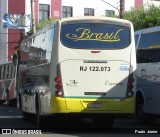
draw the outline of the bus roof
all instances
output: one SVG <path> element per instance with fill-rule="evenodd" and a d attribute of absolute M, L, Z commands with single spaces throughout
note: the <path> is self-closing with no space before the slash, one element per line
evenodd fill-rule
<path fill-rule="evenodd" d="M 139 30 L 135 31 L 135 35 L 140 33 L 144 33 L 142 34 L 147 33 L 156 32 L 160 31 L 160 26 L 155 26 L 157 27 L 153 27 Z"/>
<path fill-rule="evenodd" d="M 77 20 L 87 20 L 92 19 L 90 20 L 95 19 L 99 20 L 97 19 L 101 20 L 105 20 L 118 22 L 125 23 L 132 23 L 130 21 L 123 19 L 115 18 L 111 17 L 107 17 L 95 16 L 80 16 L 76 17 L 73 17 L 63 18 L 60 20 L 61 22 L 66 21 L 74 20 L 72 21 Z"/>

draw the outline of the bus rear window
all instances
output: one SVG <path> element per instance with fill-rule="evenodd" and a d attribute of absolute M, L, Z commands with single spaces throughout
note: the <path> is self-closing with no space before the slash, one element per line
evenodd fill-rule
<path fill-rule="evenodd" d="M 61 43 L 65 46 L 69 48 L 86 49 L 118 49 L 125 48 L 128 46 L 129 46 L 131 39 L 130 32 L 130 28 L 126 26 L 115 25 L 111 24 L 97 23 L 80 23 L 78 24 L 66 24 L 62 25 L 61 32 Z"/>
<path fill-rule="evenodd" d="M 23 77 L 22 84 L 24 87 L 31 86 L 38 86 L 49 85 L 49 77 L 44 75 L 37 75 L 39 76 L 35 75 L 24 75 Z"/>

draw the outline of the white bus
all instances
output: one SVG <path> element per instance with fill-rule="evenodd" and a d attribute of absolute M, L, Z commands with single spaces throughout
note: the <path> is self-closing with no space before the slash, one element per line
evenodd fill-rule
<path fill-rule="evenodd" d="M 141 123 L 149 123 L 160 116 L 160 103 L 159 99 L 160 93 L 160 37 L 159 39 L 160 33 L 160 26 L 146 29 L 139 30 L 135 32 L 135 38 L 137 49 L 137 94 L 136 92 L 137 115 L 138 121 Z"/>
<path fill-rule="evenodd" d="M 19 104 L 20 108 L 23 112 L 23 117 L 28 117 L 29 113 L 36 114 L 37 123 L 40 123 L 43 116 L 49 114 L 86 117 L 92 118 L 95 123 L 105 124 L 112 126 L 114 118 L 120 115 L 127 115 L 135 113 L 135 87 L 136 81 L 135 77 L 136 63 L 136 56 L 135 49 L 134 32 L 132 23 L 126 20 L 102 17 L 78 17 L 76 18 L 68 18 L 59 20 L 41 30 L 30 37 L 22 41 L 22 52 L 29 52 L 29 58 L 35 60 L 36 58 L 38 63 L 32 62 L 28 68 L 21 74 L 19 92 Z M 29 49 L 33 46 L 37 48 L 37 51 L 46 51 L 46 53 L 38 57 L 37 54 L 30 54 Z"/>

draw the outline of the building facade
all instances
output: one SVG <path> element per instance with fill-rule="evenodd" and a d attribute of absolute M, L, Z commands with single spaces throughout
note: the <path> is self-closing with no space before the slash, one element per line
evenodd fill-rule
<path fill-rule="evenodd" d="M 51 18 L 77 17 L 78 16 L 112 16 L 116 15 L 117 16 L 119 15 L 120 5 L 120 0 L 0 0 L 0 64 L 7 62 L 12 60 L 12 56 L 15 52 L 16 51 L 21 39 L 24 35 L 25 33 L 31 29 L 32 25 L 32 17 L 34 17 L 34 20 L 36 24 L 40 21 Z M 127 11 L 131 9 L 129 8 L 142 6 L 149 3 L 150 4 L 154 4 L 160 7 L 160 2 L 155 0 L 123 0 L 123 5 L 122 10 Z M 6 24 L 6 20 L 11 22 L 11 24 Z"/>
<path fill-rule="evenodd" d="M 117 16 L 119 15 L 120 7 L 120 0 L 84 0 L 62 0 L 62 17 L 69 17 L 86 16 L 112 16 L 116 15 Z M 122 7 L 123 12 L 125 11 L 129 11 L 130 9 L 136 7 L 140 7 L 149 4 L 153 4 L 157 6 L 159 6 L 160 5 L 160 1 L 158 0 L 123 0 Z"/>
<path fill-rule="evenodd" d="M 120 2 L 119 0 L 101 0 L 70 0 L 62 0 L 62 17 L 69 17 L 86 16 L 113 16 L 118 13 Z"/>
<path fill-rule="evenodd" d="M 12 60 L 12 56 L 15 52 L 17 49 L 21 39 L 25 34 L 27 31 L 31 29 L 32 25 L 32 18 L 31 13 L 34 13 L 34 17 L 35 23 L 38 23 L 39 21 L 51 18 L 59 18 L 63 15 L 61 15 L 61 11 L 62 5 L 61 0 L 0 0 L 0 64 L 5 63 Z M 34 10 L 33 11 L 33 12 L 30 11 Z"/>

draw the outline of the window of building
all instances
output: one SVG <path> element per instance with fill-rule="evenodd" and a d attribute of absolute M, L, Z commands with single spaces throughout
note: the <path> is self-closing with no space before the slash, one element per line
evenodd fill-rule
<path fill-rule="evenodd" d="M 4 77 L 4 66 L 2 64 L 1 69 L 1 75 L 0 79 L 3 79 Z"/>
<path fill-rule="evenodd" d="M 115 15 L 115 11 L 113 10 L 105 10 L 105 16 L 108 17 L 113 17 Z"/>
<path fill-rule="evenodd" d="M 15 76 L 16 67 L 13 65 L 12 66 L 11 72 L 12 70 L 11 75 L 12 73 L 11 77 L 14 78 Z"/>
<path fill-rule="evenodd" d="M 94 9 L 92 8 L 84 8 L 84 16 L 94 16 Z"/>
<path fill-rule="evenodd" d="M 9 76 L 7 77 L 12 78 L 12 72 L 13 64 L 10 64 L 9 67 Z"/>
<path fill-rule="evenodd" d="M 2 67 L 3 71 L 2 69 L 2 77 L 4 80 L 5 76 L 5 72 L 6 66 L 4 64 Z"/>
<path fill-rule="evenodd" d="M 5 77 L 3 78 L 7 79 L 8 77 L 8 65 L 5 65 L 5 70 L 4 74 L 5 72 Z"/>
<path fill-rule="evenodd" d="M 72 17 L 73 15 L 73 8 L 69 6 L 63 6 L 63 15 L 64 19 L 66 17 Z"/>
<path fill-rule="evenodd" d="M 47 4 L 39 4 L 39 21 L 40 21 L 44 20 L 49 19 L 50 15 L 50 6 Z"/>

